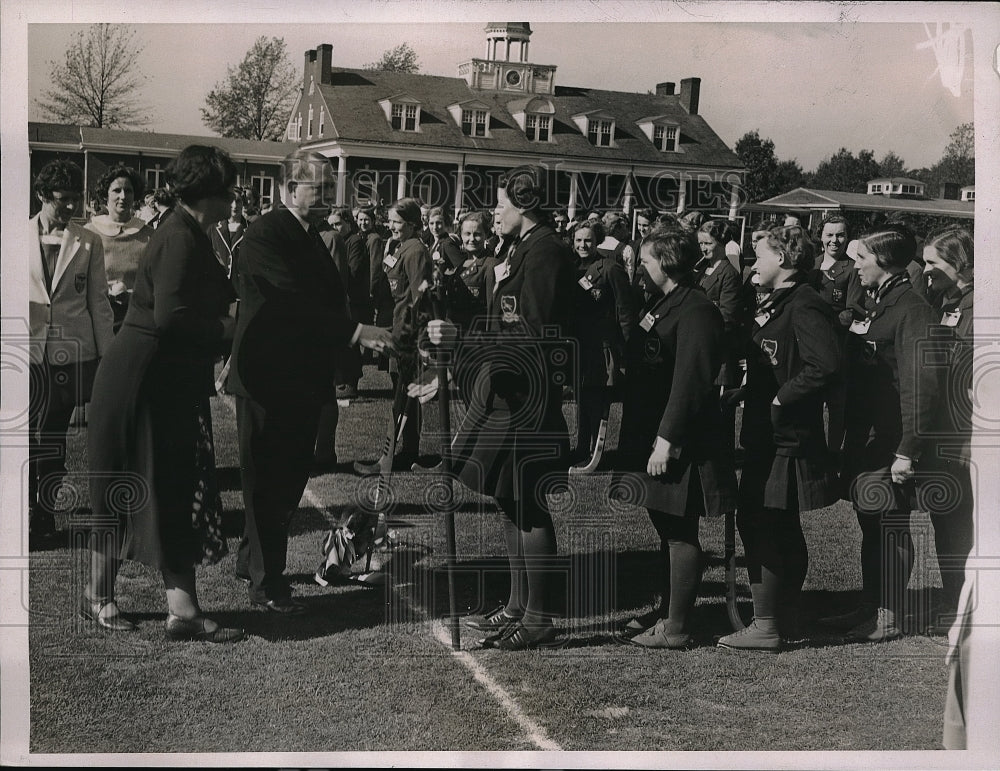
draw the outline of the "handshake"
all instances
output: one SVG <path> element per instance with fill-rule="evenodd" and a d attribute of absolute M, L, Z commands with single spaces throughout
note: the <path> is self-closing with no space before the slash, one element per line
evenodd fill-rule
<path fill-rule="evenodd" d="M 386 351 L 393 353 L 396 351 L 396 346 L 390 329 L 379 327 L 373 325 L 361 324 L 358 329 L 356 343 L 364 347 L 380 353 Z"/>

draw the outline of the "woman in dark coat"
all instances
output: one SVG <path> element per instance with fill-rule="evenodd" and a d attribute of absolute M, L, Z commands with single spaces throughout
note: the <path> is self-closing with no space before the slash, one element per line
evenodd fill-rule
<path fill-rule="evenodd" d="M 221 510 L 215 475 L 209 400 L 214 393 L 213 364 L 233 334 L 234 320 L 226 314 L 235 297 L 226 272 L 214 256 L 207 229 L 226 215 L 232 200 L 236 169 L 229 156 L 217 148 L 193 145 L 183 150 L 167 169 L 167 182 L 179 199 L 174 214 L 157 228 L 140 263 L 133 295 L 123 327 L 98 369 L 89 414 L 89 454 L 92 504 L 96 523 L 110 528 L 111 536 L 93 533 L 91 571 L 83 602 L 83 613 L 104 628 L 121 630 L 135 628 L 118 614 L 113 595 L 119 549 L 116 533 L 124 526 L 123 556 L 162 570 L 167 596 L 166 636 L 170 639 L 230 642 L 243 638 L 243 630 L 222 628 L 201 613 L 196 594 L 194 565 L 216 563 L 228 551 L 221 530 Z"/>
<path fill-rule="evenodd" d="M 719 308 L 725 324 L 724 339 L 725 344 L 723 361 L 716 379 L 716 385 L 725 390 L 739 386 L 743 377 L 740 360 L 744 358 L 747 345 L 747 303 L 740 274 L 725 255 L 725 245 L 728 240 L 728 227 L 722 220 L 708 220 L 697 230 L 697 243 L 702 255 L 702 260 L 696 269 L 699 277 L 699 283 L 711 301 Z M 735 404 L 726 403 L 723 408 L 727 447 L 735 450 Z"/>
<path fill-rule="evenodd" d="M 697 597 L 701 570 L 701 550 L 698 535 L 700 515 L 718 515 L 735 510 L 736 482 L 731 452 L 723 446 L 723 429 L 716 378 L 724 354 L 724 322 L 718 309 L 694 283 L 693 271 L 699 255 L 690 237 L 680 230 L 653 230 L 641 245 L 640 260 L 651 282 L 662 292 L 646 306 L 644 315 L 628 344 L 629 377 L 624 398 L 618 466 L 627 473 L 616 481 L 626 495 L 645 506 L 660 537 L 663 563 L 662 602 L 657 610 L 629 622 L 625 631 L 638 634 L 631 641 L 644 647 L 683 648 L 691 644 L 686 622 Z"/>
<path fill-rule="evenodd" d="M 470 405 L 453 441 L 454 471 L 469 489 L 494 498 L 503 515 L 510 573 L 510 595 L 506 604 L 487 613 L 467 617 L 464 624 L 487 635 L 483 645 L 516 651 L 549 643 L 555 637 L 547 560 L 556 554 L 555 531 L 546 496 L 554 488 L 565 489 L 568 434 L 560 403 L 567 351 L 563 336 L 570 330 L 574 270 L 570 250 L 548 225 L 540 204 L 546 200 L 545 171 L 538 167 L 519 167 L 500 179 L 498 206 L 501 234 L 512 242 L 486 279 L 487 329 L 460 336 L 457 326 L 439 318 L 428 324 L 429 341 L 435 345 L 456 345 L 456 378 Z"/>
<path fill-rule="evenodd" d="M 920 507 L 929 511 L 935 532 L 935 543 L 942 583 L 941 616 L 935 626 L 945 629 L 956 612 L 967 560 L 973 544 L 974 529 L 971 466 L 974 265 L 973 258 L 973 239 L 967 230 L 952 227 L 931 235 L 923 250 L 924 269 L 929 297 L 935 297 L 935 308 L 941 327 L 949 333 L 943 337 L 945 357 L 941 364 L 945 387 L 938 409 L 935 446 L 923 465 L 929 473 L 928 481 L 918 492 Z"/>
<path fill-rule="evenodd" d="M 909 525 L 914 476 L 923 453 L 939 393 L 938 370 L 920 362 L 936 316 L 925 300 L 911 288 L 907 267 L 913 260 L 917 241 L 904 225 L 889 225 L 860 239 L 856 264 L 861 286 L 873 295 L 864 319 L 853 321 L 847 335 L 847 407 L 843 475 L 861 527 L 862 602 L 856 611 L 820 620 L 825 624 L 848 629 L 848 641 L 885 641 L 901 636 L 902 606 L 913 563 L 913 549 Z"/>
<path fill-rule="evenodd" d="M 576 334 L 580 347 L 580 377 L 578 397 L 578 424 L 575 457 L 585 464 L 598 440 L 600 422 L 607 419 L 614 388 L 624 382 L 625 348 L 636 321 L 636 313 L 626 271 L 611 253 L 601 254 L 597 248 L 606 235 L 600 222 L 586 221 L 574 230 L 573 244 L 577 259 Z"/>
<path fill-rule="evenodd" d="M 841 358 L 831 310 L 807 282 L 814 258 L 814 247 L 802 227 L 775 227 L 756 243 L 754 270 L 760 285 L 770 291 L 755 317 L 744 398 L 741 443 L 747 452 L 740 483 L 737 523 L 744 546 L 755 617 L 747 628 L 721 638 L 717 644 L 723 648 L 777 652 L 794 627 L 799 595 L 807 573 L 808 557 L 799 512 L 825 507 L 836 501 L 836 484 L 829 469 L 823 423 L 823 397 L 829 383 L 837 376 Z"/>

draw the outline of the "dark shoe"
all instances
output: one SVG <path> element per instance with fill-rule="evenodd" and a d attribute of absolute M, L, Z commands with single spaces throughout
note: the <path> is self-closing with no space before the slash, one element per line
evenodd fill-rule
<path fill-rule="evenodd" d="M 283 615 L 301 615 L 306 613 L 307 609 L 305 605 L 290 598 L 278 600 L 271 599 L 262 601 L 251 599 L 251 604 L 271 612 Z"/>
<path fill-rule="evenodd" d="M 903 635 L 902 630 L 897 626 L 895 613 L 885 608 L 878 608 L 875 614 L 848 632 L 844 638 L 844 642 L 884 642 L 899 638 Z"/>
<path fill-rule="evenodd" d="M 470 615 L 462 618 L 461 623 L 465 626 L 478 631 L 490 633 L 496 633 L 502 630 L 506 631 L 511 624 L 520 621 L 521 616 L 513 616 L 505 614 L 505 606 L 501 605 L 488 613 L 479 615 Z"/>
<path fill-rule="evenodd" d="M 717 643 L 718 647 L 734 650 L 763 652 L 768 653 L 779 653 L 782 645 L 782 640 L 776 629 L 766 630 L 760 627 L 755 619 L 750 625 L 741 630 L 720 638 Z"/>
<path fill-rule="evenodd" d="M 419 457 L 412 453 L 399 453 L 393 459 L 391 470 L 394 472 L 408 472 L 412 470 L 413 465 L 417 463 Z M 362 476 L 373 476 L 381 474 L 381 460 L 377 459 L 369 462 L 363 461 L 355 461 L 353 465 L 353 469 L 356 474 Z"/>
<path fill-rule="evenodd" d="M 207 617 L 199 616 L 192 619 L 184 619 L 169 613 L 165 626 L 165 634 L 168 640 L 175 641 L 201 641 L 215 643 L 234 643 L 242 640 L 247 636 L 242 628 L 230 628 L 219 626 L 210 631 L 206 628 Z"/>
<path fill-rule="evenodd" d="M 876 614 L 877 608 L 874 604 L 865 602 L 861 604 L 853 610 L 842 614 L 819 618 L 816 622 L 823 626 L 845 630 L 850 630 L 869 619 Z"/>
<path fill-rule="evenodd" d="M 519 622 L 510 629 L 507 634 L 498 640 L 493 647 L 501 650 L 510 651 L 526 650 L 544 646 L 552 642 L 557 637 L 557 632 L 554 626 L 550 624 L 543 624 L 539 626 L 527 626 Z"/>
<path fill-rule="evenodd" d="M 624 628 L 623 633 L 628 636 L 632 637 L 648 630 L 656 624 L 664 615 L 663 609 L 658 607 L 646 613 L 631 619 L 627 622 Z"/>
<path fill-rule="evenodd" d="M 114 599 L 106 600 L 102 599 L 92 600 L 82 595 L 80 611 L 82 617 L 103 629 L 110 631 L 136 631 L 136 625 L 121 615 Z"/>
<path fill-rule="evenodd" d="M 652 627 L 632 637 L 630 643 L 647 648 L 686 649 L 691 646 L 691 636 L 685 633 L 666 633 L 664 621 L 660 619 Z"/>
<path fill-rule="evenodd" d="M 501 640 L 511 634 L 517 626 L 521 623 L 520 619 L 509 618 L 505 616 L 499 628 L 494 632 L 486 636 L 480 643 L 483 648 L 496 648 Z"/>
<path fill-rule="evenodd" d="M 443 463 L 440 455 L 432 454 L 418 457 L 410 466 L 411 471 L 419 473 L 441 472 L 443 468 Z"/>

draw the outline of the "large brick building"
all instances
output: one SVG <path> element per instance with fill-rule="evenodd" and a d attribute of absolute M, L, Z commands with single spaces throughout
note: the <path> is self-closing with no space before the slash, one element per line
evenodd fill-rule
<path fill-rule="evenodd" d="M 547 166 L 556 195 L 550 205 L 578 209 L 651 205 L 664 211 L 696 208 L 721 214 L 736 213 L 743 165 L 699 113 L 700 78 L 660 83 L 649 93 L 633 93 L 556 85 L 556 66 L 529 62 L 529 23 L 489 23 L 486 28 L 486 56 L 460 63 L 457 77 L 362 70 L 334 67 L 332 44 L 305 52 L 302 90 L 288 121 L 286 138 L 329 156 L 339 171 L 338 203 L 387 202 L 408 195 L 453 209 L 492 206 L 496 178 L 505 170 L 526 162 Z"/>

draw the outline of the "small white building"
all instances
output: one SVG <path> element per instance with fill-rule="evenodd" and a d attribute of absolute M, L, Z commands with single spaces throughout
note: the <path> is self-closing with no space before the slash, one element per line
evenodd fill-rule
<path fill-rule="evenodd" d="M 869 195 L 902 195 L 925 196 L 925 183 L 915 179 L 902 177 L 892 177 L 888 178 L 879 178 L 871 180 L 867 183 Z"/>

